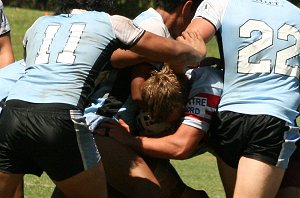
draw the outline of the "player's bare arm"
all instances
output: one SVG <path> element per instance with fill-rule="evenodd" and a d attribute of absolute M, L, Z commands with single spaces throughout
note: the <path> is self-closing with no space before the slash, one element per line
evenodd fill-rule
<path fill-rule="evenodd" d="M 9 32 L 0 36 L 0 68 L 1 68 L 13 62 L 14 62 L 14 58 L 12 46 L 11 41 L 10 34 Z"/>
<path fill-rule="evenodd" d="M 100 135 L 104 135 L 107 131 L 106 135 L 108 135 L 121 143 L 131 147 L 137 152 L 151 157 L 166 159 L 179 159 L 181 160 L 189 158 L 195 152 L 204 136 L 204 132 L 199 129 L 183 124 L 179 127 L 175 133 L 161 137 L 157 138 L 153 138 L 142 136 L 133 136 L 128 133 L 129 129 L 127 125 L 124 121 L 120 120 L 119 123 L 115 122 L 109 122 L 102 124 L 100 128 L 95 132 Z"/>
<path fill-rule="evenodd" d="M 149 62 L 149 59 L 144 56 L 140 55 L 129 50 L 126 50 L 118 49 L 114 51 L 111 57 L 111 63 L 114 68 L 124 68 L 137 64 L 144 62 Z"/>
<path fill-rule="evenodd" d="M 178 41 L 171 39 L 164 38 L 156 35 L 149 32 L 145 32 L 145 33 L 136 44 L 130 50 L 135 51 L 140 54 L 147 55 L 151 60 L 156 61 L 166 62 L 174 66 L 191 65 L 191 66 L 198 65 L 204 58 L 207 52 L 203 48 L 199 51 L 193 47 Z M 192 40 L 200 45 L 204 42 L 197 37 L 193 37 Z M 176 57 L 176 59 L 173 58 Z"/>
<path fill-rule="evenodd" d="M 209 42 L 213 37 L 215 35 L 216 31 L 215 27 L 208 21 L 206 19 L 200 18 L 196 18 L 194 19 L 193 19 L 184 32 L 196 32 L 201 35 L 201 36 L 205 43 Z"/>

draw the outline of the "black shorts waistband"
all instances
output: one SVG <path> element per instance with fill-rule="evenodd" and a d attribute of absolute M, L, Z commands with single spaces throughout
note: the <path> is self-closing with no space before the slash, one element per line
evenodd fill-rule
<path fill-rule="evenodd" d="M 13 99 L 15 100 L 10 100 L 6 101 L 6 106 L 18 108 L 22 108 L 33 109 L 33 108 L 39 110 L 50 110 L 48 111 L 54 110 L 63 111 L 68 110 L 80 110 L 79 108 L 73 105 L 61 103 L 33 103 L 20 100 L 17 100 Z"/>

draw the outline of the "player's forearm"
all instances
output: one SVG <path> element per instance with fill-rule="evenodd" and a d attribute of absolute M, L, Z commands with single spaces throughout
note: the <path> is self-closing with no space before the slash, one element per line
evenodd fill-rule
<path fill-rule="evenodd" d="M 7 34 L 0 36 L 0 68 L 4 67 L 14 62 L 14 58 L 13 51 L 9 34 L 8 32 Z"/>
<path fill-rule="evenodd" d="M 144 62 L 149 59 L 145 57 L 130 51 L 131 50 L 127 50 L 117 49 L 118 50 L 114 51 L 111 57 L 111 63 L 114 68 L 124 68 L 132 66 L 136 64 L 138 64 Z"/>
<path fill-rule="evenodd" d="M 189 145 L 186 144 L 185 140 L 180 141 L 182 140 L 174 141 L 170 136 L 166 136 L 161 138 L 151 138 L 139 136 L 135 137 L 136 141 L 140 143 L 136 144 L 132 142 L 130 146 L 135 150 L 140 153 L 147 156 L 164 159 L 178 159 L 180 160 L 189 158 L 191 154 L 191 150 L 189 146 Z"/>
<path fill-rule="evenodd" d="M 166 62 L 174 66 L 191 65 L 198 65 L 205 56 L 206 54 L 206 48 L 204 47 L 196 49 L 191 46 L 175 40 L 165 38 L 146 32 L 143 37 L 139 40 L 137 44 L 132 47 L 131 50 L 143 55 L 154 61 Z M 199 40 L 200 45 L 203 45 Z"/>

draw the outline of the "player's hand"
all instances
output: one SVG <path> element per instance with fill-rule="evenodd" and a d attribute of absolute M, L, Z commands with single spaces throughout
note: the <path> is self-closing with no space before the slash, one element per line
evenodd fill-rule
<path fill-rule="evenodd" d="M 125 129 L 126 129 L 127 132 L 130 133 L 130 130 L 129 125 L 122 119 L 120 119 L 118 120 L 120 125 Z"/>
<path fill-rule="evenodd" d="M 103 136 L 105 136 L 113 138 L 121 143 L 127 142 L 126 141 L 130 138 L 131 138 L 129 127 L 121 118 L 119 121 L 120 122 L 117 122 L 110 120 L 101 124 L 100 127 L 95 130 L 95 134 Z"/>
<path fill-rule="evenodd" d="M 191 46 L 195 49 L 200 52 L 207 52 L 206 45 L 201 35 L 198 31 L 192 30 L 187 30 L 183 32 L 182 31 L 182 35 L 178 37 L 177 38 L 176 40 L 183 43 Z M 200 66 L 198 65 L 192 65 L 195 66 Z"/>

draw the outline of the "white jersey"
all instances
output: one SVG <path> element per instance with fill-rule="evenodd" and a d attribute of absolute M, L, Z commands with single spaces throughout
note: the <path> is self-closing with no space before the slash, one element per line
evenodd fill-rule
<path fill-rule="evenodd" d="M 199 129 L 204 132 L 207 132 L 210 126 L 212 115 L 216 112 L 219 103 L 223 88 L 223 74 L 220 70 L 213 67 L 202 67 L 188 70 L 186 73 L 192 84 L 192 86 L 189 95 L 189 100 L 186 106 L 187 110 L 186 114 L 182 123 Z"/>
<path fill-rule="evenodd" d="M 2 1 L 0 0 L 0 35 L 4 34 L 10 31 L 10 27 L 6 16 L 5 16 L 4 12 L 3 8 L 4 9 Z"/>
<path fill-rule="evenodd" d="M 134 20 L 134 22 L 144 29 L 155 34 L 164 37 L 169 38 L 171 37 L 167 27 L 166 26 L 161 15 L 154 9 L 153 8 L 149 8 L 149 9 L 143 12 L 137 16 Z"/>
<path fill-rule="evenodd" d="M 268 0 L 264 1 L 256 0 L 204 0 L 200 5 L 194 17 L 201 17 L 213 24 L 220 34 L 222 43 L 225 66 L 224 85 L 224 89 L 219 107 L 219 111 L 231 111 L 240 113 L 253 115 L 262 114 L 274 116 L 293 124 L 295 119 L 298 114 L 297 108 L 300 101 L 299 97 L 300 51 L 300 9 L 295 6 L 286 0 Z"/>
<path fill-rule="evenodd" d="M 166 38 L 171 38 L 171 36 L 166 25 L 165 24 L 162 17 L 155 9 L 151 8 L 148 9 L 137 16 L 134 20 L 134 22 L 147 31 Z M 162 68 L 163 64 L 161 63 L 151 63 L 155 68 L 159 70 Z"/>

